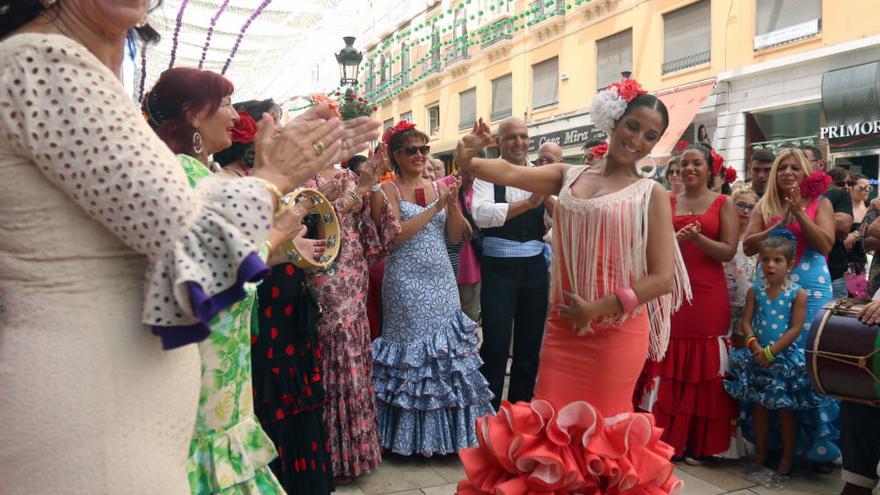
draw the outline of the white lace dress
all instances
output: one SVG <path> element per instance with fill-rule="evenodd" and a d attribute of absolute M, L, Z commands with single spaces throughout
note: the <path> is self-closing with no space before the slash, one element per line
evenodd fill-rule
<path fill-rule="evenodd" d="M 271 217 L 270 194 L 254 179 L 227 180 L 209 176 L 193 191 L 176 157 L 151 131 L 115 76 L 80 44 L 59 35 L 23 34 L 0 41 L 0 298 L 5 303 L 0 322 L 0 490 L 4 495 L 50 493 L 79 494 L 189 494 L 185 463 L 195 418 L 199 387 L 199 355 L 193 343 L 208 335 L 207 321 L 242 294 L 242 282 L 259 278 L 267 268 L 254 260 L 254 244 L 263 240 Z"/>

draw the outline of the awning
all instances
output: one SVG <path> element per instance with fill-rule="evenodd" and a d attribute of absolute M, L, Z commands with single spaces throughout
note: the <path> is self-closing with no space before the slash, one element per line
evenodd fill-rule
<path fill-rule="evenodd" d="M 669 126 L 659 141 L 654 147 L 650 156 L 664 162 L 672 153 L 684 132 L 690 124 L 703 103 L 715 85 L 715 81 L 713 80 L 698 85 L 658 95 L 659 99 L 666 105 L 669 115 Z"/>
<path fill-rule="evenodd" d="M 822 77 L 822 105 L 824 110 L 826 123 L 820 130 L 820 138 L 828 140 L 832 152 L 853 150 L 877 147 L 880 140 L 880 61 L 826 72 Z"/>

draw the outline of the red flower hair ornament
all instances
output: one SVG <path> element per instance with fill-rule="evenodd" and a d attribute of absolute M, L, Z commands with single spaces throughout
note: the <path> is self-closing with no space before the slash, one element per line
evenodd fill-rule
<path fill-rule="evenodd" d="M 821 171 L 814 172 L 801 182 L 799 188 L 802 197 L 811 200 L 825 194 L 833 179 L 827 174 Z"/>
<path fill-rule="evenodd" d="M 597 145 L 590 149 L 593 154 L 594 159 L 600 159 L 604 157 L 607 153 L 608 149 L 608 143 L 604 143 Z"/>
<path fill-rule="evenodd" d="M 415 124 L 404 120 L 398 122 L 395 126 L 389 128 L 385 131 L 383 135 L 382 140 L 386 147 L 390 148 L 390 141 L 392 137 L 396 134 L 415 128 L 416 126 Z"/>
<path fill-rule="evenodd" d="M 595 126 L 610 136 L 614 123 L 624 114 L 627 106 L 633 99 L 646 92 L 635 79 L 623 78 L 622 80 L 611 84 L 594 96 L 591 102 L 590 116 Z"/>
<path fill-rule="evenodd" d="M 724 164 L 724 158 L 713 149 L 710 149 L 710 156 L 712 160 L 713 166 L 713 173 L 718 176 L 721 172 Z"/>
<path fill-rule="evenodd" d="M 684 140 L 680 140 L 676 146 L 676 150 L 678 154 L 682 154 L 684 150 L 688 147 L 690 143 L 688 141 Z"/>
<path fill-rule="evenodd" d="M 254 141 L 257 128 L 254 118 L 247 111 L 238 111 L 238 119 L 235 123 L 234 127 L 228 132 L 233 143 L 238 143 L 248 144 Z"/>
<path fill-rule="evenodd" d="M 638 96 L 647 93 L 636 80 L 629 78 L 624 78 L 620 81 L 609 85 L 608 88 L 616 88 L 618 95 L 624 99 L 628 103 L 630 102 Z"/>
<path fill-rule="evenodd" d="M 737 178 L 737 174 L 736 170 L 731 167 L 727 167 L 724 171 L 725 182 L 729 184 L 733 184 Z"/>

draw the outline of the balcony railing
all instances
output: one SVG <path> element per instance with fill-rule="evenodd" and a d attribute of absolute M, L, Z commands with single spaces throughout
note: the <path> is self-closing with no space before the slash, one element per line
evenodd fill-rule
<path fill-rule="evenodd" d="M 440 65 L 439 51 L 436 56 L 432 56 L 430 59 L 423 60 L 420 64 L 421 75 L 425 75 L 440 71 Z"/>
<path fill-rule="evenodd" d="M 711 56 L 710 51 L 707 50 L 666 62 L 662 63 L 662 73 L 665 74 L 678 71 L 705 64 L 710 62 Z"/>
<path fill-rule="evenodd" d="M 482 49 L 502 40 L 512 39 L 513 23 L 513 19 L 504 19 L 491 25 L 482 33 L 480 39 Z"/>
<path fill-rule="evenodd" d="M 458 62 L 463 60 L 467 60 L 470 58 L 466 47 L 461 47 L 463 48 L 458 48 L 449 53 L 449 57 L 446 62 L 446 66 L 448 67 Z"/>
<path fill-rule="evenodd" d="M 532 13 L 531 18 L 532 21 L 539 22 L 555 15 L 564 15 L 565 11 L 565 0 L 533 0 L 530 5 Z"/>

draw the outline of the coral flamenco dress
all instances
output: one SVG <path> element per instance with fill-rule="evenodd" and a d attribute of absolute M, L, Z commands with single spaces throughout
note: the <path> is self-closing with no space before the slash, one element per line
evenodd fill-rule
<path fill-rule="evenodd" d="M 633 412 L 631 397 L 646 357 L 659 360 L 664 354 L 670 313 L 689 292 L 683 263 L 676 249 L 676 280 L 674 292 L 643 305 L 630 314 L 620 314 L 593 321 L 588 335 L 577 337 L 571 324 L 560 318 L 558 308 L 565 290 L 575 292 L 588 300 L 596 300 L 645 276 L 649 202 L 655 182 L 643 178 L 615 193 L 583 200 L 572 195 L 569 186 L 586 168 L 573 167 L 567 172 L 554 217 L 552 303 L 543 343 L 534 399 L 529 403 L 503 402 L 497 416 L 487 416 L 478 420 L 479 447 L 464 449 L 460 454 L 468 477 L 457 485 L 460 494 L 618 494 L 662 494 L 682 492 L 683 484 L 673 475 L 672 448 L 660 440 L 661 432 L 650 414 Z"/>
<path fill-rule="evenodd" d="M 650 410 L 665 431 L 663 439 L 674 447 L 678 456 L 687 455 L 698 457 L 724 454 L 729 450 L 738 412 L 737 403 L 724 391 L 723 380 L 728 367 L 728 340 L 730 305 L 723 264 L 712 258 L 693 242 L 682 242 L 679 248 L 686 263 L 694 299 L 672 315 L 670 344 L 665 359 L 655 365 L 652 375 L 660 378 L 651 385 L 656 387 L 656 401 Z M 719 195 L 703 214 L 673 215 L 673 227 L 678 230 L 695 221 L 700 221 L 702 235 L 718 240 L 721 229 L 721 210 L 726 196 Z M 675 213 L 676 199 L 672 197 L 672 208 Z"/>

